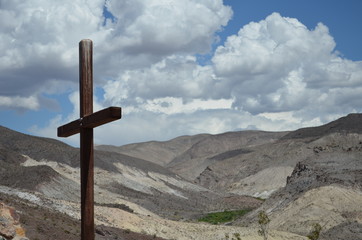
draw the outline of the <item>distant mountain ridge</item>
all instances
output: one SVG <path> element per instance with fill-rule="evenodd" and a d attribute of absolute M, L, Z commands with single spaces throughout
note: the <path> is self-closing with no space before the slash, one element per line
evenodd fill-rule
<path fill-rule="evenodd" d="M 112 146 L 96 146 L 100 150 L 112 151 L 139 158 L 149 160 L 174 172 L 189 180 L 193 180 L 205 169 L 211 164 L 221 157 L 227 158 L 230 155 L 243 153 L 243 149 L 247 147 L 269 143 L 275 141 L 289 132 L 244 131 L 238 132 L 230 132 L 212 135 L 210 134 L 203 134 L 192 136 L 184 136 L 173 139 L 169 141 L 159 142 L 154 141 L 127 145 L 118 147 Z M 231 153 L 226 152 L 231 151 Z M 162 156 L 160 157 L 160 152 Z"/>
<path fill-rule="evenodd" d="M 17 132 L 2 126 L 0 126 L 0 147 L 8 151 L 12 151 L 18 154 L 26 155 L 35 159 L 52 159 L 58 162 L 67 164 L 71 166 L 79 166 L 79 151 L 72 147 L 60 141 L 53 139 L 49 138 L 37 137 Z"/>
<path fill-rule="evenodd" d="M 101 191 L 105 191 L 112 195 L 122 196 L 132 202 L 136 202 L 144 207 L 163 215 L 170 217 L 177 211 L 187 216 L 202 211 L 215 209 L 221 206 L 231 205 L 223 200 L 224 196 L 186 181 L 181 177 L 166 168 L 149 161 L 120 153 L 108 151 L 95 150 L 95 187 Z M 16 132 L 4 127 L 0 127 L 0 185 L 13 188 L 39 192 L 53 198 L 70 201 L 74 201 L 79 198 L 79 165 L 79 149 L 75 148 L 53 139 L 32 136 Z M 221 202 L 219 206 L 212 206 L 212 202 L 216 199 Z M 251 201 L 251 205 L 257 204 L 259 201 Z M 185 141 L 180 137 L 176 142 L 180 140 Z M 98 201 L 106 201 L 98 199 Z"/>
<path fill-rule="evenodd" d="M 153 141 L 141 143 L 128 144 L 123 146 L 118 147 L 110 145 L 101 145 L 95 146 L 96 149 L 106 151 L 116 152 L 143 159 L 147 158 L 147 162 L 148 161 L 155 163 L 161 166 L 165 166 L 170 163 L 173 159 L 189 149 L 192 146 L 196 143 L 208 136 L 211 136 L 208 134 L 199 134 L 201 135 L 189 136 L 182 136 L 172 139 L 168 141 Z"/>
<path fill-rule="evenodd" d="M 319 137 L 327 135 L 333 133 L 362 133 L 362 114 L 358 113 L 351 113 L 351 114 L 321 126 L 304 128 L 299 129 L 295 131 L 291 132 L 283 137 L 282 139 L 303 138 L 308 138 Z"/>
<path fill-rule="evenodd" d="M 317 220 L 312 217 L 316 214 L 325 216 L 318 219 L 326 228 L 320 239 L 345 239 L 343 238 L 334 238 L 336 232 L 343 232 L 345 236 L 354 236 L 350 239 L 362 239 L 362 233 L 357 234 L 355 230 L 362 227 L 362 211 L 357 201 L 348 200 L 352 195 L 354 199 L 362 199 L 362 135 L 362 114 L 350 114 L 331 122 L 320 126 L 299 129 L 295 131 L 278 133 L 252 132 L 252 136 L 245 137 L 249 132 L 229 133 L 204 136 L 197 141 L 180 155 L 176 157 L 166 165 L 169 169 L 209 189 L 217 191 L 225 191 L 238 194 L 244 194 L 269 198 L 260 208 L 271 212 L 272 222 L 273 227 L 301 234 L 309 231 L 311 225 Z M 293 214 L 304 214 L 312 219 L 299 221 L 295 219 L 285 220 L 291 217 L 287 211 L 292 205 L 295 211 L 304 211 Z M 331 195 L 342 200 L 345 196 L 347 204 L 353 204 L 346 209 L 336 201 L 336 206 L 330 205 Z M 242 225 L 247 225 L 251 222 L 256 222 L 256 210 L 242 221 Z M 195 180 L 190 174 L 200 167 L 201 170 Z M 315 204 L 320 204 L 321 208 L 308 209 Z M 153 153 L 144 151 L 144 157 Z M 227 139 L 227 144 L 222 140 L 225 135 Z M 300 210 L 295 202 L 302 206 Z M 335 221 L 334 225 L 327 221 Z M 244 137 L 243 141 L 239 140 Z"/>
<path fill-rule="evenodd" d="M 49 138 L 38 137 L 20 133 L 1 126 L 0 127 L 0 146 L 3 150 L 0 154 L 4 155 L 5 154 L 10 155 L 3 159 L 9 159 L 13 158 L 17 159 L 18 163 L 25 161 L 24 155 L 36 160 L 47 160 L 69 165 L 73 167 L 80 167 L 80 156 L 79 149 L 70 146 L 60 141 Z M 112 163 L 119 160 L 124 162 L 128 165 L 140 168 L 173 175 L 173 173 L 152 164 L 151 162 L 129 156 L 111 152 L 100 151 L 95 151 L 95 166 L 110 171 L 113 169 Z M 141 162 L 141 165 L 136 163 Z"/>
<path fill-rule="evenodd" d="M 342 239 L 347 236 L 351 239 L 362 239 L 362 233 L 357 231 L 362 227 L 362 114 L 350 114 L 332 122 L 316 127 L 304 128 L 289 132 L 242 131 L 212 135 L 203 134 L 192 136 L 182 136 L 168 141 L 136 143 L 118 147 L 112 146 L 96 146 L 95 157 L 95 198 L 99 213 L 96 220 L 107 226 L 132 229 L 139 232 L 144 231 L 168 239 L 185 239 L 181 232 L 189 234 L 198 239 L 210 239 L 207 234 L 193 229 L 201 229 L 205 227 L 192 222 L 199 216 L 207 212 L 222 211 L 229 209 L 256 208 L 244 217 L 228 224 L 238 227 L 216 233 L 220 239 L 237 228 L 245 232 L 244 239 L 254 239 L 258 211 L 265 210 L 272 220 L 270 225 L 278 239 L 304 239 L 312 224 L 318 222 L 324 227 L 320 239 Z M 71 216 L 76 216 L 78 211 L 75 205 L 79 200 L 79 150 L 56 140 L 25 135 L 0 126 L 0 197 L 5 194 L 15 194 L 19 197 L 25 196 L 36 204 L 43 202 L 55 209 L 64 211 Z M 133 223 L 113 220 L 125 216 Z M 112 220 L 108 220 L 117 210 L 123 213 Z M 162 231 L 155 231 L 166 226 L 174 226 Z M 267 199 L 262 201 L 254 197 Z M 170 222 L 168 218 L 178 222 Z M 185 225 L 184 221 L 192 221 Z M 239 225 L 246 226 L 244 230 Z"/>

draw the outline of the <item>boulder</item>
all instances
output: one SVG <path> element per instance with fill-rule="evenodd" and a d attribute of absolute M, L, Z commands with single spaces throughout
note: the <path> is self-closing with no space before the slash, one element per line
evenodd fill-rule
<path fill-rule="evenodd" d="M 25 235 L 25 230 L 21 227 L 20 223 L 20 219 L 19 215 L 14 208 L 8 206 L 3 203 L 0 202 L 0 240 L 28 240 Z"/>

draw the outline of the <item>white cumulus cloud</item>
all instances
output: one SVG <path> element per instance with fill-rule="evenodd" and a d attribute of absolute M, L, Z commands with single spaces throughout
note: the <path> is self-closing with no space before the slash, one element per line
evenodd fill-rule
<path fill-rule="evenodd" d="M 53 137 L 56 127 L 78 117 L 77 111 L 78 53 L 78 42 L 85 37 L 94 40 L 94 84 L 104 92 L 102 99 L 96 100 L 95 109 L 115 105 L 123 107 L 123 120 L 101 127 L 96 133 L 96 142 L 117 144 L 154 139 L 164 140 L 181 135 L 205 132 L 212 133 L 244 129 L 283 130 L 324 123 L 350 112 L 360 111 L 362 88 L 362 62 L 345 59 L 338 54 L 335 42 L 326 25 L 320 23 L 310 30 L 300 20 L 275 13 L 258 22 L 251 22 L 219 44 L 212 56 L 210 63 L 201 65 L 197 60 L 196 54 L 210 53 L 213 44 L 218 43 L 217 35 L 232 17 L 232 10 L 220 0 L 166 0 L 128 1 L 104 0 L 50 2 L 45 0 L 23 1 L 0 1 L 0 50 L 2 54 L 0 58 L 0 108 L 18 108 L 36 110 L 45 106 L 57 106 L 44 96 L 72 91 L 70 99 L 75 110 L 67 116 L 58 116 L 50 121 L 45 129 L 33 126 L 32 131 L 39 135 Z"/>
<path fill-rule="evenodd" d="M 240 29 L 237 35 L 233 35 L 228 38 L 223 46 L 218 47 L 212 60 L 216 76 L 222 79 L 222 87 L 220 91 L 224 94 L 224 98 L 230 97 L 235 99 L 233 106 L 253 114 L 293 111 L 307 120 L 325 114 L 346 113 L 357 110 L 358 105 L 343 103 L 338 95 L 348 96 L 349 101 L 355 97 L 349 92 L 360 92 L 362 83 L 361 62 L 354 62 L 341 58 L 334 49 L 336 45 L 326 26 L 321 23 L 311 30 L 294 18 L 283 17 L 277 13 L 273 13 L 264 20 L 250 23 Z"/>
<path fill-rule="evenodd" d="M 216 41 L 216 32 L 226 25 L 232 14 L 231 9 L 223 5 L 222 1 L 181 1 L 137 1 L 91 0 L 87 1 L 77 0 L 70 0 L 51 2 L 43 0 L 22 1 L 18 0 L 1 0 L 0 5 L 0 49 L 1 53 L 0 60 L 0 96 L 11 98 L 18 96 L 28 98 L 39 98 L 53 86 L 57 86 L 58 93 L 75 87 L 78 80 L 78 43 L 81 39 L 88 38 L 94 40 L 94 61 L 95 83 L 99 84 L 106 79 L 114 79 L 124 71 L 148 66 L 160 61 L 163 57 L 177 53 L 188 54 L 201 53 L 210 50 L 210 45 Z M 113 19 L 104 17 L 104 8 L 113 15 Z M 18 106 L 10 105 L 9 108 Z"/>

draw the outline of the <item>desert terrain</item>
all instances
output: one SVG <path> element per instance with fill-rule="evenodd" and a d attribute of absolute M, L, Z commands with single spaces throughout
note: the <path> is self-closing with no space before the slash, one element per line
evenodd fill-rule
<path fill-rule="evenodd" d="M 269 239 L 307 239 L 313 225 L 317 223 L 323 226 L 319 239 L 362 239 L 362 114 L 351 114 L 324 125 L 287 132 L 241 131 L 214 135 L 206 134 L 179 137 L 168 141 L 136 143 L 123 146 L 95 146 L 95 209 L 96 239 L 175 239 L 179 240 L 196 239 L 225 239 L 237 236 L 242 239 L 264 239 L 259 235 L 258 212 L 265 211 L 270 219 Z M 80 239 L 80 185 L 79 150 L 56 140 L 21 134 L 0 125 L 0 204 L 2 208 L 0 236 L 7 239 Z M 238 210 L 247 209 L 249 213 L 216 225 L 198 220 L 209 213 Z"/>

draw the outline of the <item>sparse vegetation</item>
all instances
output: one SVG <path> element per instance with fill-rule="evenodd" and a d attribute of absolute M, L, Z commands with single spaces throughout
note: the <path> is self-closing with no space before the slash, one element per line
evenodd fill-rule
<path fill-rule="evenodd" d="M 126 211 L 130 213 L 132 213 L 135 211 L 128 206 L 124 204 L 112 203 L 96 203 L 96 205 L 97 205 L 105 207 L 116 208 Z"/>
<path fill-rule="evenodd" d="M 311 232 L 307 235 L 308 239 L 312 240 L 316 240 L 319 239 L 319 236 L 322 229 L 321 225 L 318 223 L 314 223 L 316 224 L 313 224 Z"/>
<path fill-rule="evenodd" d="M 259 235 L 263 236 L 264 240 L 268 240 L 268 235 L 270 219 L 269 218 L 265 211 L 260 211 L 258 215 L 258 222 L 260 227 L 259 232 L 258 230 Z"/>
<path fill-rule="evenodd" d="M 255 199 L 265 202 L 266 200 L 266 199 L 259 197 L 255 197 Z"/>
<path fill-rule="evenodd" d="M 351 134 L 343 132 L 321 137 L 314 136 L 305 139 L 291 138 L 274 142 L 286 133 L 271 136 L 274 144 L 251 147 L 254 152 L 250 155 L 241 156 L 231 161 L 213 162 L 209 169 L 192 182 L 198 188 L 193 188 L 182 178 L 176 177 L 167 169 L 160 168 L 156 165 L 135 159 L 119 159 L 126 165 L 133 160 L 129 170 L 133 180 L 150 176 L 152 182 L 144 181 L 144 188 L 138 185 L 132 186 L 118 182 L 118 166 L 115 172 L 112 166 L 117 157 L 116 153 L 99 152 L 97 162 L 101 168 L 99 177 L 106 180 L 95 182 L 97 189 L 105 190 L 96 205 L 97 212 L 96 219 L 105 224 L 96 226 L 96 235 L 99 239 L 154 240 L 164 237 L 171 240 L 180 238 L 229 240 L 252 239 L 259 240 L 303 238 L 313 240 L 337 238 L 342 239 L 362 239 L 360 223 L 352 221 L 360 216 L 359 190 L 349 187 L 355 185 L 361 169 L 359 158 L 362 149 L 361 131 Z M 0 149 L 0 163 L 7 175 L 2 175 L 0 202 L 11 203 L 20 217 L 20 222 L 30 239 L 46 240 L 51 239 L 55 240 L 62 239 L 73 240 L 80 239 L 80 224 L 77 204 L 72 199 L 78 199 L 79 191 L 58 175 L 54 182 L 45 181 L 46 187 L 58 190 L 49 192 L 45 197 L 40 192 L 34 193 L 29 182 L 39 184 L 43 183 L 43 175 L 32 175 L 28 178 L 27 169 L 42 166 L 32 166 L 32 164 L 47 164 L 51 162 L 22 157 L 24 153 L 17 149 Z M 34 153 L 44 152 L 49 159 L 60 164 L 49 164 L 50 177 L 55 170 L 71 178 L 78 176 L 79 171 L 72 159 L 68 159 L 68 149 L 56 151 L 53 158 L 51 148 L 34 147 Z M 162 149 L 170 150 L 170 157 L 180 159 L 190 157 L 182 153 L 196 141 L 187 139 L 187 143 L 162 143 Z M 247 217 L 234 216 L 225 210 L 245 208 L 258 209 Z M 137 209 L 137 214 L 127 214 L 129 220 L 140 233 L 135 233 L 130 230 L 128 225 L 118 220 L 125 215 L 118 208 L 130 213 Z M 325 226 L 320 222 L 329 215 L 324 211 L 326 205 L 330 214 L 337 214 L 335 226 Z M 204 156 L 196 150 L 203 152 L 202 146 L 196 145 L 195 155 L 191 160 L 211 157 L 207 150 Z M 256 197 L 237 195 L 243 193 L 254 194 L 264 189 L 269 191 L 263 193 L 268 200 Z M 270 190 L 285 185 L 285 176 L 287 172 L 291 174 L 285 188 L 269 196 Z M 27 154 L 34 154 L 31 146 L 37 140 L 26 141 L 21 149 L 28 150 Z M 141 156 L 147 156 L 156 149 L 152 144 Z M 15 183 L 30 188 L 26 191 L 13 188 Z M 235 170 L 236 163 L 242 163 L 245 168 L 242 172 Z M 18 137 L 8 140 L 10 146 L 14 144 L 18 147 Z M 309 204 L 321 206 L 321 212 L 314 208 L 306 208 Z M 204 216 L 203 221 L 218 225 L 194 223 Z M 159 181 L 161 189 L 152 188 L 154 181 Z M 209 219 L 205 220 L 210 211 L 225 211 L 220 213 L 210 214 Z M 259 207 L 264 208 L 264 216 L 260 215 L 258 220 Z M 171 152 L 170 147 L 183 147 L 176 152 Z M 256 135 L 260 140 L 269 142 L 267 137 Z M 70 149 L 71 155 L 78 159 L 77 152 Z M 298 236 L 287 232 L 289 229 L 296 230 Z M 215 149 L 213 144 L 208 141 L 206 147 Z M 197 186 L 209 187 L 211 191 L 205 191 Z M 218 190 L 225 187 L 225 192 L 232 192 L 236 194 L 225 193 Z M 265 210 L 275 208 L 272 214 Z M 227 150 L 220 148 L 215 154 Z M 144 221 L 138 222 L 140 213 Z M 224 138 L 214 144 L 224 143 Z M 65 198 L 64 202 L 59 202 L 59 198 Z M 281 227 L 286 232 L 278 232 Z M 318 156 L 313 152 L 317 148 Z M 194 171 L 185 173 L 193 175 Z M 193 165 L 186 169 L 194 169 Z M 41 153 L 36 156 L 43 158 Z M 6 141 L 0 147 L 5 147 Z M 227 148 L 231 147 L 225 142 Z"/>
<path fill-rule="evenodd" d="M 238 233 L 233 233 L 232 237 L 230 238 L 229 234 L 225 234 L 225 240 L 241 240 L 240 234 Z"/>
<path fill-rule="evenodd" d="M 207 222 L 213 224 L 218 224 L 232 221 L 239 217 L 240 217 L 252 210 L 248 209 L 244 209 L 242 210 L 230 211 L 226 211 L 220 212 L 210 213 L 203 217 L 199 219 L 198 220 L 198 221 Z"/>

